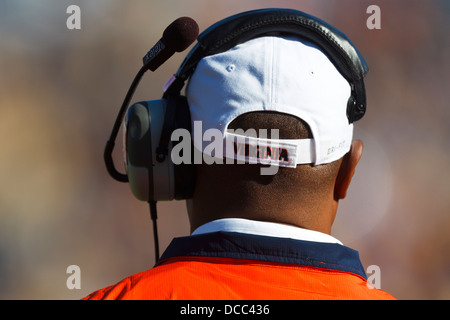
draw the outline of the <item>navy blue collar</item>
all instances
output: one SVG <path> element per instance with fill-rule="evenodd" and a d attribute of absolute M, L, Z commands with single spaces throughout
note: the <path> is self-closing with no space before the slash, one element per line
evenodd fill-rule
<path fill-rule="evenodd" d="M 366 274 L 359 257 L 359 253 L 352 249 L 339 244 L 314 242 L 274 237 L 246 234 L 234 232 L 221 232 L 216 232 L 178 238 L 174 238 L 158 262 L 159 263 L 163 260 L 174 257 L 198 256 L 205 257 L 214 257 L 255 260 L 280 263 L 301 265 L 335 270 L 353 273 L 358 275 L 366 279 Z"/>

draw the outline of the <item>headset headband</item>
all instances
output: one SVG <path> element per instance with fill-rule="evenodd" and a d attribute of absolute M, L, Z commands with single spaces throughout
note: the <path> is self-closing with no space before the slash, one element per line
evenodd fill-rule
<path fill-rule="evenodd" d="M 361 54 L 344 33 L 323 21 L 300 11 L 289 9 L 261 9 L 238 14 L 217 22 L 199 35 L 197 44 L 186 57 L 175 75 L 175 80 L 166 92 L 173 94 L 179 94 L 186 80 L 191 76 L 200 60 L 204 57 L 226 51 L 239 44 L 254 38 L 264 36 L 289 34 L 305 39 L 320 47 L 330 60 L 352 87 L 352 97 L 347 114 L 350 123 L 361 119 L 365 112 L 366 106 L 366 97 L 363 79 L 368 71 L 368 66 Z"/>

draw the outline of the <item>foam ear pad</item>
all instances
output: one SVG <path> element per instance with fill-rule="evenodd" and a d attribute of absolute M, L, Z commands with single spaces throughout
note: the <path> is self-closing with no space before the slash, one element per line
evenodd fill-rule
<path fill-rule="evenodd" d="M 130 107 L 125 120 L 124 140 L 125 148 L 125 156 L 124 154 L 127 174 L 131 190 L 135 197 L 142 201 L 146 201 L 150 198 L 149 193 L 149 187 L 148 166 L 152 161 L 152 148 L 141 148 L 141 146 L 151 144 L 151 138 L 150 123 L 146 103 L 136 103 Z"/>
<path fill-rule="evenodd" d="M 158 145 L 161 134 L 164 117 L 167 106 L 167 101 L 163 99 L 135 103 L 128 110 L 126 119 L 125 142 L 125 148 L 127 173 L 132 192 L 137 199 L 144 201 L 156 201 L 173 200 L 175 196 L 174 185 L 174 167 L 169 156 L 162 162 L 156 161 L 156 154 L 155 150 Z"/>

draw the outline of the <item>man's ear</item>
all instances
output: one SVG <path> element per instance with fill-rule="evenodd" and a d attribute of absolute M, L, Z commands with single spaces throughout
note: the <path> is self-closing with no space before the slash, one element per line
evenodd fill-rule
<path fill-rule="evenodd" d="M 345 155 L 341 164 L 336 181 L 334 193 L 335 200 L 337 201 L 345 198 L 350 184 L 358 163 L 361 158 L 363 150 L 363 144 L 361 140 L 356 140 L 352 142 L 350 151 Z"/>

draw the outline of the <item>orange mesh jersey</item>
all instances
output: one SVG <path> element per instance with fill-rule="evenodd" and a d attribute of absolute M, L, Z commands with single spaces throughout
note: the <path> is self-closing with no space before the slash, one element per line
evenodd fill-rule
<path fill-rule="evenodd" d="M 365 272 L 360 261 L 358 252 L 342 245 L 228 232 L 216 232 L 199 235 L 175 238 L 154 268 L 128 277 L 116 284 L 92 293 L 83 299 L 150 299 L 154 300 L 167 299 L 194 300 L 230 300 L 241 299 L 245 300 L 336 299 L 395 299 L 390 294 L 372 287 L 367 282 Z"/>

